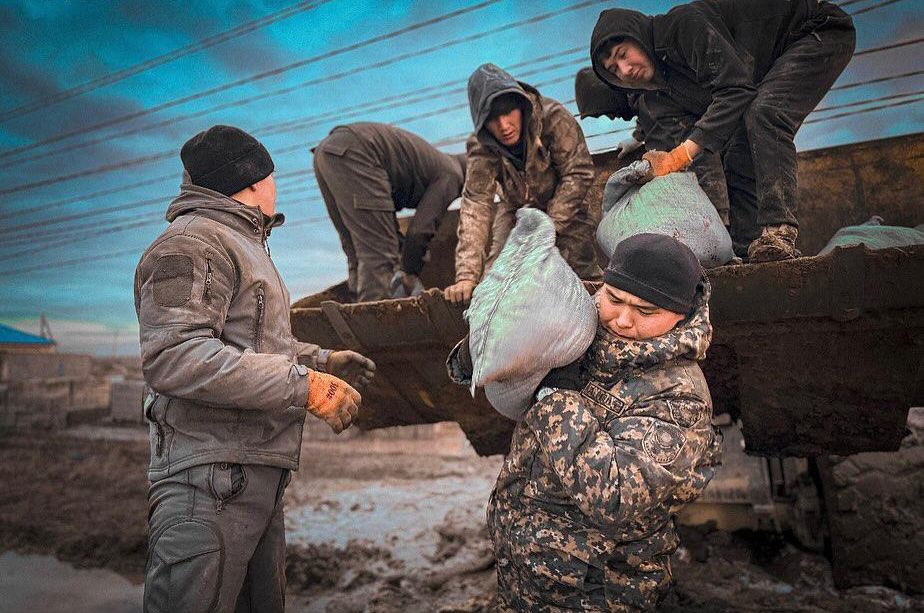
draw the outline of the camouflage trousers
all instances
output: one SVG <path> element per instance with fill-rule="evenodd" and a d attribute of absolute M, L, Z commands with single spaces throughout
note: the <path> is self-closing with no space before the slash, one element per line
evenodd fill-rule
<path fill-rule="evenodd" d="M 624 562 L 595 560 L 588 552 L 562 550 L 566 547 L 555 548 L 569 539 L 555 539 L 556 526 L 539 525 L 544 513 L 505 513 L 502 521 L 492 508 L 495 502 L 493 496 L 488 513 L 488 521 L 496 555 L 499 611 L 550 613 L 570 611 L 635 613 L 655 610 L 671 589 L 672 579 L 669 556 L 659 556 L 654 560 L 638 562 L 634 566 Z"/>

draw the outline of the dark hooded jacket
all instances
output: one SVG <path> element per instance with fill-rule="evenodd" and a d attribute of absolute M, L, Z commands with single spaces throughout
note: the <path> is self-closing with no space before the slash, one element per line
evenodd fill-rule
<path fill-rule="evenodd" d="M 156 481 L 194 465 L 217 462 L 270 465 L 290 469 L 297 469 L 308 393 L 309 367 L 318 368 L 328 353 L 313 345 L 296 341 L 290 330 L 289 295 L 265 246 L 270 230 L 285 220 L 280 213 L 270 218 L 232 198 L 185 181 L 167 211 L 168 228 L 144 252 L 136 270 L 134 283 L 135 305 L 140 327 L 141 357 L 145 380 L 156 395 L 144 406 L 151 433 L 150 481 Z"/>
<path fill-rule="evenodd" d="M 628 38 L 639 44 L 656 65 L 656 75 L 648 89 L 664 92 L 686 111 L 699 117 L 690 136 L 693 141 L 711 152 L 719 152 L 732 135 L 739 121 L 756 93 L 756 86 L 774 63 L 791 43 L 831 20 L 849 18 L 836 6 L 814 0 L 697 0 L 677 7 L 662 15 L 650 16 L 627 9 L 609 9 L 601 13 L 591 38 L 591 62 L 597 75 L 611 85 L 632 91 L 604 68 L 597 56 L 608 41 L 617 38 Z"/>
<path fill-rule="evenodd" d="M 583 244 L 592 240 L 593 225 L 588 195 L 594 178 L 593 163 L 581 128 L 570 112 L 559 102 L 543 96 L 532 86 L 518 81 L 496 66 L 489 64 L 479 68 L 468 80 L 468 98 L 475 131 L 467 142 L 468 168 L 462 197 L 456 257 L 456 280 L 480 281 L 491 254 L 496 255 L 513 226 L 517 207 L 533 206 L 548 213 L 555 225 L 558 246 L 564 257 L 573 267 Z M 513 93 L 522 98 L 523 119 L 521 141 L 523 147 L 520 155 L 499 143 L 485 127 L 492 100 L 505 93 Z M 494 201 L 499 188 L 503 202 L 499 207 Z"/>

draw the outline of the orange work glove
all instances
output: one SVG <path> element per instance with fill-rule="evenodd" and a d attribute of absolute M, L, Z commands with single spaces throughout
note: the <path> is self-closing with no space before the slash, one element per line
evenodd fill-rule
<path fill-rule="evenodd" d="M 314 415 L 325 421 L 335 433 L 341 432 L 349 427 L 358 411 L 358 407 L 361 402 L 361 395 L 346 382 L 332 375 L 311 369 L 309 373 L 309 392 L 306 408 Z"/>
<path fill-rule="evenodd" d="M 660 177 L 671 173 L 685 170 L 691 165 L 693 161 L 686 147 L 682 143 L 669 152 L 653 150 L 643 154 L 642 159 L 650 163 L 652 169 L 651 173 L 652 177 Z"/>

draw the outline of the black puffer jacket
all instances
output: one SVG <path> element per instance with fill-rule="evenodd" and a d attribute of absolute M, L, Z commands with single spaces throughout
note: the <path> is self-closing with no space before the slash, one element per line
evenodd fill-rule
<path fill-rule="evenodd" d="M 700 116 L 690 136 L 693 141 L 712 152 L 719 152 L 735 130 L 740 119 L 756 93 L 756 86 L 774 63 L 792 42 L 824 25 L 841 20 L 848 24 L 850 17 L 833 4 L 811 0 L 698 0 L 676 7 L 662 15 L 648 16 L 633 10 L 613 9 L 602 12 L 592 34 L 590 53 L 594 71 L 604 81 L 615 87 L 632 91 L 604 68 L 597 55 L 607 42 L 614 38 L 629 38 L 638 43 L 655 63 L 656 77 L 647 89 L 661 90 L 688 112 Z"/>

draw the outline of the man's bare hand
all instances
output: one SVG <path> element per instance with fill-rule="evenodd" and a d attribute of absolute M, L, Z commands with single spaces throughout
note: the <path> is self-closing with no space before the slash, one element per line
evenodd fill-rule
<path fill-rule="evenodd" d="M 342 379 L 354 387 L 362 388 L 372 380 L 376 366 L 372 360 L 354 351 L 346 350 L 331 352 L 325 367 L 326 372 Z"/>
<path fill-rule="evenodd" d="M 462 303 L 469 303 L 474 289 L 476 285 L 474 281 L 463 280 L 445 288 L 444 291 L 444 298 L 448 301 L 455 304 Z"/>

